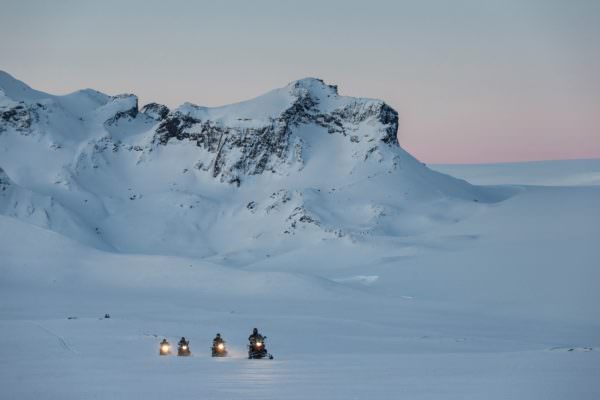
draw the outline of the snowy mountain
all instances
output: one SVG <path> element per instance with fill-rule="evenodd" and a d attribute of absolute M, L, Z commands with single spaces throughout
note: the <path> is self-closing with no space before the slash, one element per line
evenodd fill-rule
<path fill-rule="evenodd" d="M 212 109 L 187 103 L 173 110 L 154 102 L 139 109 L 137 97 L 130 94 L 111 96 L 87 88 L 61 97 L 37 91 L 1 71 L 0 76 L 0 165 L 4 190 L 0 199 L 1 212 L 100 248 L 129 252 L 204 256 L 242 251 L 253 247 L 276 248 L 298 244 L 298 236 L 310 242 L 326 239 L 367 240 L 374 236 L 403 236 L 426 231 L 434 226 L 464 218 L 477 209 L 478 204 L 501 199 L 502 195 L 432 171 L 404 151 L 397 143 L 398 113 L 380 100 L 340 96 L 337 88 L 313 77 L 299 80 L 248 101 Z"/>

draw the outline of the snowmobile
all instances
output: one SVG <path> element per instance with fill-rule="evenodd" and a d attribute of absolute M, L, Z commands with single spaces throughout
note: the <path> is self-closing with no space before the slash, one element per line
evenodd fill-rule
<path fill-rule="evenodd" d="M 265 343 L 266 335 L 250 342 L 248 346 L 248 359 L 260 359 L 267 358 L 272 360 L 273 356 L 269 353 L 266 348 Z"/>
<path fill-rule="evenodd" d="M 224 341 L 220 341 L 222 342 L 214 342 L 212 348 L 211 346 L 212 357 L 226 357 L 228 353 Z"/>
<path fill-rule="evenodd" d="M 171 354 L 171 350 L 169 342 L 165 339 L 162 340 L 160 344 L 159 353 L 160 356 L 166 356 Z"/>
<path fill-rule="evenodd" d="M 191 354 L 191 352 L 189 346 L 189 341 L 180 341 L 178 345 L 178 356 L 190 356 Z"/>

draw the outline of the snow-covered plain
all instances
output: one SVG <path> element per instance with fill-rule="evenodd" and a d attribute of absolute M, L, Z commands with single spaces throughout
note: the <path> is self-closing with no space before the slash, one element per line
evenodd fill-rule
<path fill-rule="evenodd" d="M 226 159 L 221 175 L 201 166 L 215 153 L 179 139 L 160 146 L 152 142 L 160 124 L 148 114 L 119 114 L 132 108 L 131 96 L 112 97 L 88 90 L 65 96 L 52 96 L 30 89 L 6 74 L 0 77 L 3 111 L 10 121 L 0 133 L 0 335 L 3 348 L 0 364 L 1 398 L 14 399 L 440 399 L 596 399 L 600 397 L 600 267 L 600 187 L 596 178 L 600 160 L 546 163 L 531 176 L 531 164 L 514 164 L 504 177 L 505 166 L 433 166 L 437 170 L 487 186 L 477 186 L 431 171 L 395 145 L 371 145 L 383 133 L 381 119 L 363 118 L 364 109 L 380 108 L 378 101 L 343 97 L 315 80 L 305 80 L 239 105 L 211 109 L 185 104 L 179 111 L 224 127 L 227 136 L 283 121 L 278 115 L 296 102 L 296 89 L 317 101 L 321 119 L 340 114 L 345 133 L 328 132 L 310 118 L 290 127 L 288 147 L 291 155 L 267 160 L 275 172 L 248 173 L 244 147 L 219 145 L 215 154 Z M 255 325 L 265 333 L 275 361 L 245 359 L 245 339 Z M 158 342 L 165 336 L 173 343 L 183 334 L 191 340 L 192 358 L 158 357 Z M 210 339 L 220 331 L 232 350 L 229 359 L 212 359 L 209 354 Z M 31 114 L 14 119 L 24 107 Z M 25 123 L 35 113 L 44 117 Z"/>
<path fill-rule="evenodd" d="M 582 159 L 580 160 L 561 160 L 514 163 L 480 164 L 475 168 L 471 165 L 452 164 L 444 165 L 434 165 L 433 168 L 438 171 L 465 179 L 474 184 L 513 184 L 547 186 L 595 186 L 600 185 L 600 159 Z"/>

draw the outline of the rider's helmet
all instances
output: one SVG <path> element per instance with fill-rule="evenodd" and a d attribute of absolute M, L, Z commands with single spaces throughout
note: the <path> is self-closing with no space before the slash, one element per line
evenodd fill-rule
<path fill-rule="evenodd" d="M 222 336 L 220 335 L 222 334 L 218 333 L 217 332 L 216 337 L 220 338 Z"/>

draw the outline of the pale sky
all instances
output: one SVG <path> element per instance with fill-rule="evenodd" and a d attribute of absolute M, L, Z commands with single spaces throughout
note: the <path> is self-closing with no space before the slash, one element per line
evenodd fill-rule
<path fill-rule="evenodd" d="M 0 68 L 39 90 L 59 94 L 89 87 L 111 94 L 128 92 L 138 94 L 141 104 L 153 101 L 175 106 L 187 101 L 206 106 L 222 105 L 254 97 L 296 79 L 314 75 L 339 86 L 341 94 L 383 99 L 400 112 L 400 145 L 426 163 L 464 163 L 600 157 L 600 0 L 404 1 L 153 1 L 62 1 L 0 0 Z"/>

